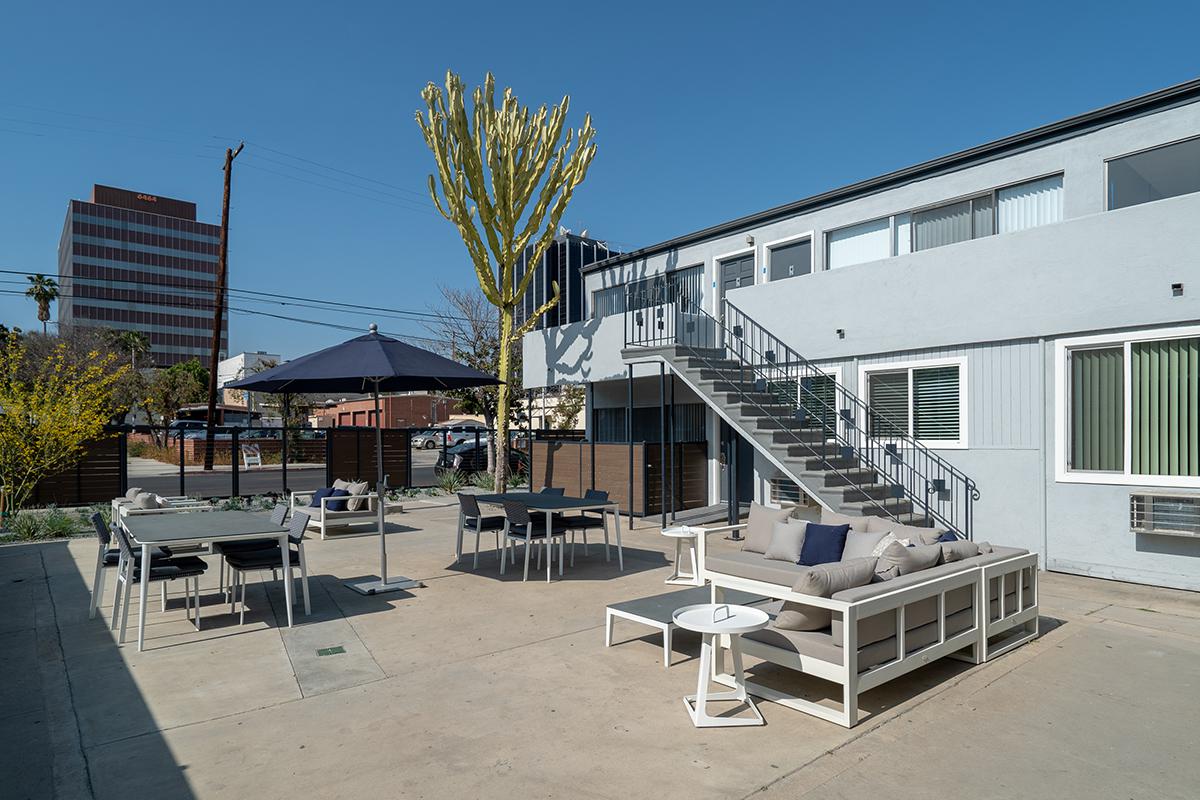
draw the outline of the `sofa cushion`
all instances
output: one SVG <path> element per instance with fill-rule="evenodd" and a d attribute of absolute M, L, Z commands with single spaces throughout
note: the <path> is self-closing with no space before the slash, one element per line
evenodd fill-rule
<path fill-rule="evenodd" d="M 829 525 L 809 522 L 807 526 L 800 558 L 800 563 L 807 566 L 837 562 L 841 560 L 849 528 L 849 524 Z"/>
<path fill-rule="evenodd" d="M 328 510 L 334 512 L 343 512 L 347 510 L 347 500 L 342 499 L 334 500 L 331 498 L 349 498 L 350 492 L 343 488 L 335 488 L 330 491 L 328 496 L 330 500 L 327 504 Z"/>
<path fill-rule="evenodd" d="M 141 492 L 135 496 L 132 504 L 134 508 L 141 509 L 154 509 L 159 508 L 158 503 L 153 494 L 146 492 Z"/>
<path fill-rule="evenodd" d="M 323 499 L 330 496 L 333 491 L 333 488 L 326 487 L 316 490 L 313 494 L 310 501 L 309 507 L 318 509 L 321 508 Z"/>
<path fill-rule="evenodd" d="M 766 559 L 760 554 L 742 550 L 717 553 L 705 550 L 705 569 L 728 575 L 790 587 L 805 567 L 788 562 Z"/>
<path fill-rule="evenodd" d="M 911 526 L 887 518 L 872 516 L 869 520 L 868 531 L 876 531 L 893 532 L 897 539 L 910 539 L 913 543 L 930 544 L 936 543 L 945 532 L 944 528 Z"/>
<path fill-rule="evenodd" d="M 771 625 L 765 628 L 741 635 L 743 640 L 750 640 L 797 653 L 802 656 L 838 665 L 843 663 L 844 652 L 842 648 L 834 645 L 830 632 L 814 631 L 797 631 L 781 629 Z"/>
<path fill-rule="evenodd" d="M 366 498 L 360 496 L 367 493 L 369 483 L 366 481 L 352 482 L 345 487 L 351 496 L 347 503 L 347 510 L 352 511 L 362 510 L 366 508 Z"/>
<path fill-rule="evenodd" d="M 746 541 L 741 548 L 745 551 L 761 554 L 765 553 L 770 544 L 773 533 L 774 522 L 786 520 L 792 513 L 792 508 L 773 509 L 756 503 L 751 503 L 747 524 L 744 533 Z"/>
<path fill-rule="evenodd" d="M 894 609 L 858 619 L 857 647 L 861 648 L 896 635 L 896 613 Z M 937 620 L 938 597 L 932 596 L 905 605 L 905 632 Z M 975 585 L 966 585 L 946 592 L 945 613 L 948 616 L 973 607 L 975 592 Z M 842 625 L 834 625 L 831 630 L 835 643 L 839 646 L 844 646 L 844 630 Z"/>
<path fill-rule="evenodd" d="M 971 565 L 970 559 L 950 564 L 942 564 L 914 573 L 898 576 L 894 580 L 883 583 L 874 583 L 837 592 L 833 595 L 833 599 L 852 603 L 885 594 L 930 580 L 978 568 L 978 564 Z"/>
<path fill-rule="evenodd" d="M 878 557 L 873 551 L 880 540 L 888 533 L 880 532 L 855 532 L 853 526 L 847 536 L 841 560 L 845 561 L 853 558 Z"/>
<path fill-rule="evenodd" d="M 130 487 L 125 494 L 125 498 L 132 501 L 136 498 L 138 494 L 142 493 L 142 488 L 138 487 Z"/>
<path fill-rule="evenodd" d="M 797 579 L 792 588 L 794 592 L 828 599 L 835 592 L 869 583 L 874 573 L 874 558 L 861 558 L 853 560 L 822 564 L 808 568 Z M 776 627 L 785 630 L 821 630 L 830 626 L 832 618 L 832 610 L 789 601 L 783 604 L 775 622 Z"/>
<path fill-rule="evenodd" d="M 944 541 L 939 544 L 941 550 L 943 563 L 949 563 L 972 557 L 979 555 L 979 546 L 973 542 L 964 540 L 959 540 L 955 539 L 954 541 Z"/>
<path fill-rule="evenodd" d="M 340 489 L 347 490 L 350 485 L 350 482 L 340 479 L 335 479 L 331 487 L 329 488 L 336 489 Z"/>
<path fill-rule="evenodd" d="M 765 558 L 775 560 L 786 561 L 794 564 L 799 562 L 802 550 L 807 524 L 801 521 L 789 520 L 777 521 L 773 524 L 773 533 L 769 545 L 764 554 Z"/>
<path fill-rule="evenodd" d="M 822 508 L 820 518 L 821 524 L 830 525 L 849 525 L 851 530 L 857 533 L 864 533 L 869 531 L 869 519 L 863 516 L 845 515 Z"/>
<path fill-rule="evenodd" d="M 891 567 L 895 567 L 900 575 L 904 575 L 927 569 L 936 566 L 940 562 L 942 553 L 941 545 L 935 544 L 925 545 L 905 546 L 895 542 L 888 546 L 878 558 L 875 572 L 886 575 Z"/>
<path fill-rule="evenodd" d="M 897 542 L 902 545 L 907 546 L 912 543 L 909 539 L 905 539 L 897 538 L 895 534 L 889 531 L 883 535 L 873 548 L 870 554 L 872 556 L 878 558 L 889 545 Z"/>

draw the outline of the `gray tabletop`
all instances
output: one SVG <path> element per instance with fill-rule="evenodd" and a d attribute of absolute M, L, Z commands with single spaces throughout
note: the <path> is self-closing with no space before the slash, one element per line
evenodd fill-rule
<path fill-rule="evenodd" d="M 138 544 L 156 544 L 170 542 L 232 540 L 251 537 L 278 536 L 286 533 L 286 529 L 271 522 L 269 513 L 240 511 L 194 511 L 129 516 L 123 519 L 124 527 Z"/>
<path fill-rule="evenodd" d="M 613 505 L 613 501 L 590 499 L 586 498 L 528 492 L 510 492 L 503 494 L 482 494 L 476 495 L 476 500 L 482 503 L 499 504 L 506 500 L 521 502 L 529 508 L 541 511 L 572 510 L 592 508 L 600 508 Z"/>
<path fill-rule="evenodd" d="M 608 608 L 664 623 L 671 622 L 674 611 L 685 606 L 711 602 L 711 586 L 700 586 L 671 592 L 609 604 Z M 762 602 L 765 598 L 744 592 L 726 589 L 723 602 L 732 604 L 751 605 Z"/>

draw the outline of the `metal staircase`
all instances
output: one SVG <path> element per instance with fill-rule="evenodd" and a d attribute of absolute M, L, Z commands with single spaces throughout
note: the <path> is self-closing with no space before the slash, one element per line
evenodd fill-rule
<path fill-rule="evenodd" d="M 980 496 L 975 482 L 811 363 L 726 300 L 722 304 L 722 319 L 714 318 L 673 285 L 663 281 L 626 294 L 624 354 L 628 361 L 657 355 L 712 408 L 784 474 L 825 507 L 844 513 L 883 516 L 911 525 L 944 527 L 969 540 L 972 533 L 972 505 Z"/>

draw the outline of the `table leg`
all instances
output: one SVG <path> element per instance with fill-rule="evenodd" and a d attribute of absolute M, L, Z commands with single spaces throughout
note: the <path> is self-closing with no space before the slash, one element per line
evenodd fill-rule
<path fill-rule="evenodd" d="M 141 562 L 139 594 L 140 603 L 139 612 L 138 651 L 142 652 L 144 644 L 144 632 L 146 609 L 148 597 L 150 554 L 150 548 L 148 544 L 141 544 Z M 138 565 L 131 565 L 131 575 Z"/>
<path fill-rule="evenodd" d="M 293 626 L 293 595 L 289 553 L 289 543 L 287 534 L 286 533 L 279 536 L 279 544 L 282 554 L 282 574 L 283 579 L 285 596 L 285 602 L 287 610 L 287 623 L 289 628 Z"/>
<path fill-rule="evenodd" d="M 546 571 L 546 578 L 547 582 L 551 582 L 551 569 L 553 557 L 551 532 L 552 516 L 552 512 L 547 511 L 545 515 L 545 540 L 547 552 Z"/>
<path fill-rule="evenodd" d="M 619 569 L 623 572 L 623 555 L 619 506 L 614 511 L 615 525 L 616 545 L 618 552 L 618 557 Z M 632 524 L 632 516 L 631 518 L 631 526 Z"/>

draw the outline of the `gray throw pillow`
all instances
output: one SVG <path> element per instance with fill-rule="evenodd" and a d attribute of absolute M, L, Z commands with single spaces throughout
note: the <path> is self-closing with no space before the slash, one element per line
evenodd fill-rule
<path fill-rule="evenodd" d="M 875 572 L 885 576 L 891 568 L 895 567 L 899 575 L 905 575 L 935 566 L 940 562 L 942 551 L 940 545 L 936 544 L 907 547 L 898 543 L 893 543 L 886 548 L 877 560 Z"/>
<path fill-rule="evenodd" d="M 351 497 L 347 502 L 347 511 L 357 511 L 365 508 L 366 498 L 362 497 L 367 491 L 369 485 L 367 481 L 351 482 L 345 487 L 350 493 Z"/>
<path fill-rule="evenodd" d="M 872 532 L 879 531 L 893 533 L 897 539 L 910 539 L 913 543 L 930 544 L 936 543 L 946 529 L 904 525 L 888 518 L 871 516 L 869 520 L 868 530 Z"/>
<path fill-rule="evenodd" d="M 988 541 L 978 542 L 979 554 L 988 554 L 992 553 L 994 549 L 992 545 Z"/>
<path fill-rule="evenodd" d="M 789 519 L 782 521 L 774 522 L 772 537 L 764 555 L 767 559 L 784 561 L 795 564 L 799 561 L 807 528 L 807 523 L 798 520 Z"/>
<path fill-rule="evenodd" d="M 348 490 L 350 483 L 344 480 L 340 479 L 335 479 L 331 488 L 335 489 L 339 489 Z"/>
<path fill-rule="evenodd" d="M 860 516 L 845 515 L 822 508 L 820 519 L 820 523 L 826 525 L 841 525 L 845 524 L 850 526 L 850 531 L 854 533 L 864 533 L 869 531 L 869 518 Z"/>
<path fill-rule="evenodd" d="M 871 557 L 873 549 L 886 534 L 885 532 L 856 532 L 852 530 L 847 535 L 841 561 L 845 561 L 853 559 Z"/>
<path fill-rule="evenodd" d="M 980 546 L 974 542 L 963 540 L 952 542 L 943 542 L 939 544 L 942 552 L 942 563 L 949 563 L 977 556 L 980 552 Z"/>
<path fill-rule="evenodd" d="M 756 503 L 751 503 L 747 526 L 743 532 L 746 540 L 742 547 L 742 551 L 764 554 L 770 545 L 774 530 L 774 522 L 786 520 L 791 514 L 792 508 L 772 509 Z"/>
<path fill-rule="evenodd" d="M 125 494 L 125 498 L 129 500 L 135 500 L 138 494 L 142 493 L 142 489 L 139 487 L 130 487 Z"/>
<path fill-rule="evenodd" d="M 827 598 L 840 591 L 869 584 L 874 576 L 875 559 L 862 558 L 819 565 L 807 569 L 797 578 L 792 591 L 802 594 Z M 774 622 L 774 627 L 783 630 L 795 630 L 802 631 L 821 630 L 830 626 L 832 621 L 832 610 L 789 601 L 784 603 Z"/>
<path fill-rule="evenodd" d="M 156 499 L 153 494 L 145 492 L 141 492 L 133 499 L 133 506 L 138 509 L 155 509 L 159 507 Z"/>

